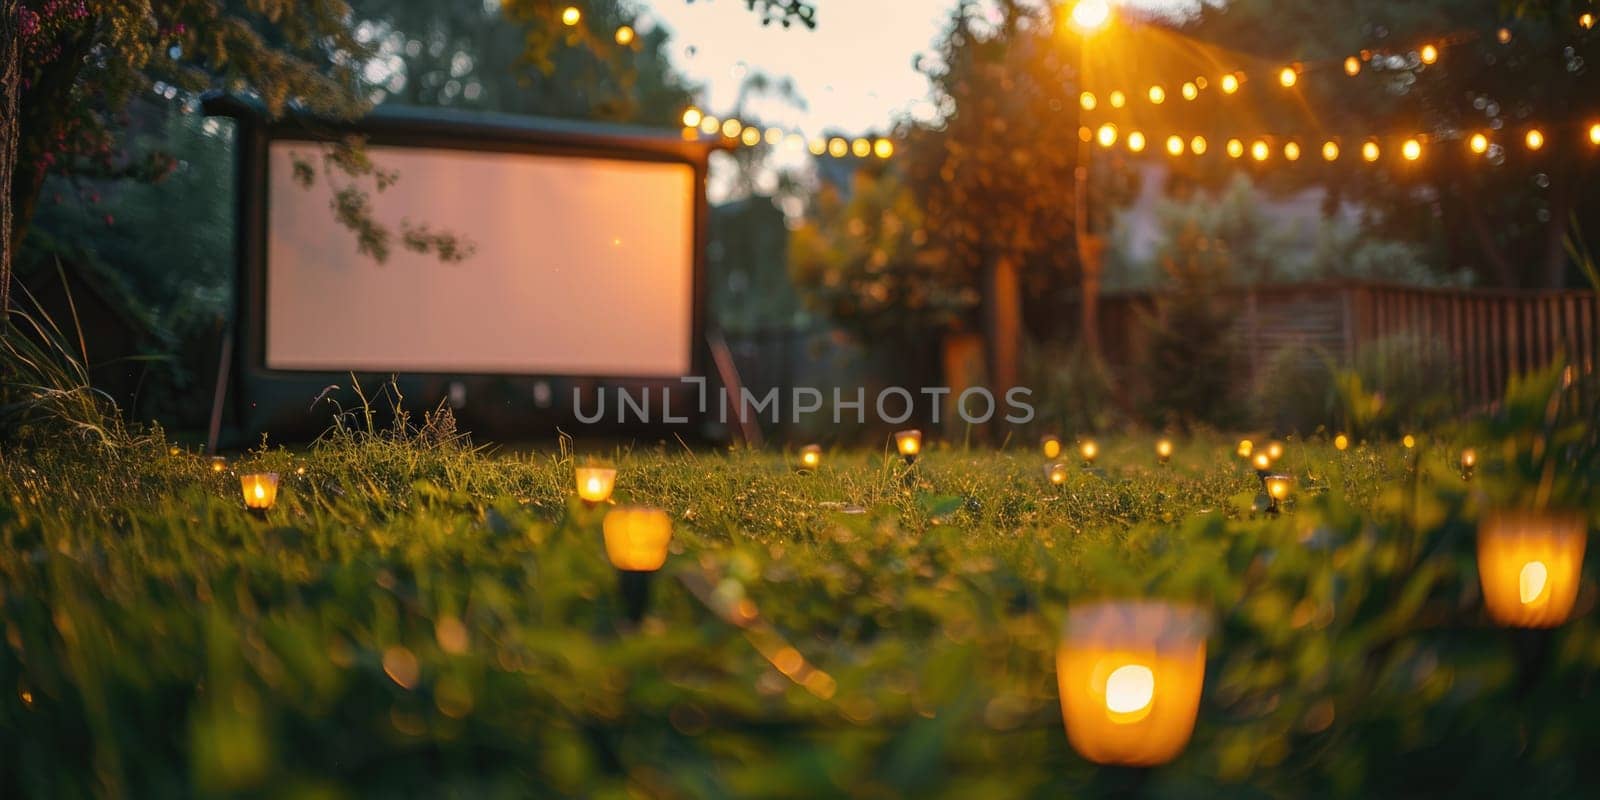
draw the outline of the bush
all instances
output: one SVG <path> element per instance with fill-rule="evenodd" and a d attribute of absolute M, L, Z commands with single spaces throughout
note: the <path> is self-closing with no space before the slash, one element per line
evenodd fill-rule
<path fill-rule="evenodd" d="M 1352 432 L 1368 435 L 1393 435 L 1447 421 L 1459 412 L 1458 403 L 1451 389 L 1455 384 L 1455 367 L 1447 349 L 1438 343 L 1413 334 L 1398 334 L 1377 340 L 1359 349 L 1351 366 L 1337 371 L 1334 380 L 1341 419 Z"/>
<path fill-rule="evenodd" d="M 1255 395 L 1254 419 L 1282 433 L 1309 433 L 1334 421 L 1339 403 L 1334 378 L 1334 369 L 1327 353 L 1318 348 L 1297 344 L 1280 349 L 1268 360 Z"/>
<path fill-rule="evenodd" d="M 1033 389 L 1032 401 L 1036 414 L 1032 432 L 1041 435 L 1048 433 L 1067 435 L 1104 431 L 1121 420 L 1121 414 L 1114 401 L 1113 386 L 1105 370 L 1096 366 L 1092 357 L 1082 348 L 1047 344 L 1029 346 L 1023 354 L 1022 385 Z"/>

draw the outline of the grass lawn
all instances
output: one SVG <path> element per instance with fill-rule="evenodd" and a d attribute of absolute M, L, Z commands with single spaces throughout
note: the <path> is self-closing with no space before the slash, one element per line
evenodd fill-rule
<path fill-rule="evenodd" d="M 1295 477 L 1295 494 L 1280 517 L 1254 511 L 1258 482 L 1222 436 L 1180 440 L 1172 465 L 1158 466 L 1148 437 L 1106 439 L 1096 470 L 1071 469 L 1065 486 L 1048 485 L 1039 453 L 931 448 L 911 471 L 885 452 L 831 451 L 815 474 L 797 473 L 793 454 L 659 449 L 612 453 L 618 502 L 662 507 L 674 521 L 672 549 L 641 625 L 626 620 L 600 537 L 602 514 L 572 498 L 573 459 L 551 454 L 503 456 L 391 437 L 339 436 L 303 453 L 264 449 L 214 472 L 210 462 L 151 440 L 95 452 L 59 447 L 7 451 L 0 474 L 0 584 L 6 645 L 0 648 L 0 795 L 9 796 L 242 794 L 315 797 L 408 795 L 891 796 L 1053 796 L 1133 790 L 1167 796 L 1437 795 L 1446 793 L 1571 796 L 1600 781 L 1592 746 L 1600 737 L 1600 636 L 1591 577 L 1568 624 L 1553 631 L 1506 631 L 1485 615 L 1476 569 L 1476 520 L 1523 486 L 1528 437 L 1543 436 L 1547 452 L 1588 431 L 1485 426 L 1423 435 L 1414 450 L 1386 441 L 1351 446 L 1290 439 L 1278 469 Z M 1211 613 L 1204 691 L 1192 740 L 1177 761 L 1148 771 L 1094 766 L 1068 746 L 1057 697 L 1056 652 L 1068 607 L 1106 595 L 1183 599 Z M 284 475 L 279 502 L 261 521 L 243 511 L 237 473 L 260 469 Z M 1592 521 L 1600 509 L 1589 478 L 1554 485 Z M 1471 483 L 1458 474 L 1457 453 L 1470 436 L 1485 458 Z"/>

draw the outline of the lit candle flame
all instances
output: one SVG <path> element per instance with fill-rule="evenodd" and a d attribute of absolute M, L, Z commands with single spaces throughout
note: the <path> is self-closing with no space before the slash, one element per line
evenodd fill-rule
<path fill-rule="evenodd" d="M 1148 709 L 1153 702 L 1155 687 L 1154 673 L 1149 667 L 1138 664 L 1128 664 L 1113 670 L 1107 678 L 1106 689 L 1106 704 L 1109 711 L 1113 713 L 1113 721 L 1126 723 L 1136 721 L 1126 717 Z"/>
<path fill-rule="evenodd" d="M 1535 560 L 1527 563 L 1521 568 L 1519 575 L 1519 596 L 1522 604 L 1529 605 L 1539 601 L 1544 596 L 1548 583 L 1548 569 L 1542 561 Z"/>

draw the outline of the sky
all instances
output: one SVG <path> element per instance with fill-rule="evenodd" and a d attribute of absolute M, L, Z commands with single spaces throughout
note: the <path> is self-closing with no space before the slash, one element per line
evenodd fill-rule
<path fill-rule="evenodd" d="M 850 136 L 887 132 L 896 118 L 930 119 L 937 113 L 928 99 L 928 83 L 915 67 L 918 54 L 931 54 L 958 0 L 812 0 L 817 10 L 817 28 L 766 26 L 739 0 L 646 0 L 640 4 L 652 23 L 672 31 L 671 51 L 678 69 L 703 88 L 699 101 L 706 112 L 723 117 L 735 107 L 745 75 L 758 71 L 777 79 L 791 79 L 804 107 L 778 96 L 748 97 L 743 107 L 746 116 L 813 135 L 828 131 Z M 1196 5 L 1195 0 L 1139 0 L 1127 4 L 1170 11 Z"/>

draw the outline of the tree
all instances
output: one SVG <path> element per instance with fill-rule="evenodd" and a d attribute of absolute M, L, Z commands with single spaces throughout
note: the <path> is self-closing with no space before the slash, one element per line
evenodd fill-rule
<path fill-rule="evenodd" d="M 1018 376 L 1025 272 L 1069 272 L 1076 264 L 1069 245 L 1074 235 L 1072 192 L 1078 141 L 1076 71 L 1050 12 L 1024 6 L 1016 0 L 1000 0 L 998 20 L 991 25 L 977 20 L 969 3 L 963 3 L 954 14 L 936 62 L 926 70 L 936 102 L 950 110 L 936 125 L 914 127 L 908 135 L 905 150 L 909 184 L 921 204 L 929 245 L 944 253 L 943 268 L 953 270 L 962 282 L 980 287 L 992 388 L 1000 393 L 1015 385 Z"/>
<path fill-rule="evenodd" d="M 170 0 L 157 4 L 126 0 L 2 0 L 5 13 L 0 30 L 0 107 L 7 111 L 0 123 L 0 184 L 5 187 L 0 222 L 8 222 L 0 253 L 0 301 L 8 300 L 12 260 L 31 220 L 45 176 L 52 173 L 154 181 L 171 168 L 171 159 L 158 152 L 136 161 L 126 159 L 114 135 L 131 98 L 154 87 L 191 97 L 214 88 L 255 97 L 274 118 L 292 110 L 339 119 L 362 114 L 374 97 L 364 73 L 377 51 L 356 33 L 357 18 L 344 0 Z M 389 231 L 372 219 L 363 195 L 342 192 L 338 215 L 367 245 L 387 241 Z M 802 0 L 746 0 L 765 22 L 814 24 L 814 9 Z M 330 152 L 329 166 L 380 184 L 387 178 L 375 170 L 354 141 Z M 463 252 L 449 235 L 408 229 L 400 240 L 405 247 L 449 256 Z M 548 23 L 527 40 L 524 56 L 537 64 L 564 34 Z M 513 10 L 556 20 L 562 5 L 550 0 L 513 0 Z"/>
<path fill-rule="evenodd" d="M 1272 172 L 1278 186 L 1325 185 L 1329 190 L 1328 209 L 1350 200 L 1365 210 L 1371 232 L 1427 245 L 1444 271 L 1468 271 L 1497 286 L 1561 287 L 1574 273 L 1564 247 L 1567 237 L 1600 230 L 1600 187 L 1585 178 L 1596 160 L 1585 127 L 1600 121 L 1591 100 L 1600 93 L 1600 79 L 1592 66 L 1600 57 L 1600 30 L 1582 28 L 1577 17 L 1593 7 L 1586 2 L 1468 2 L 1374 3 L 1357 0 L 1236 0 L 1223 9 L 1208 7 L 1179 29 L 1265 79 L 1278 66 L 1298 61 L 1308 65 L 1287 101 L 1274 85 L 1250 100 L 1242 90 L 1229 114 L 1205 119 L 1215 137 L 1247 120 L 1257 129 L 1316 143 L 1335 136 L 1350 146 L 1370 136 L 1379 136 L 1387 149 L 1397 147 L 1400 137 L 1417 134 L 1424 145 L 1422 159 L 1410 164 L 1385 157 L 1376 168 L 1351 159 Z M 1493 146 L 1482 156 L 1469 151 L 1467 141 L 1474 132 L 1488 136 Z M 1546 147 L 1530 152 L 1522 140 L 1532 127 L 1545 134 Z M 1358 76 L 1345 75 L 1343 58 L 1365 52 Z M 1440 48 L 1436 63 L 1425 63 L 1417 53 L 1428 42 Z"/>

